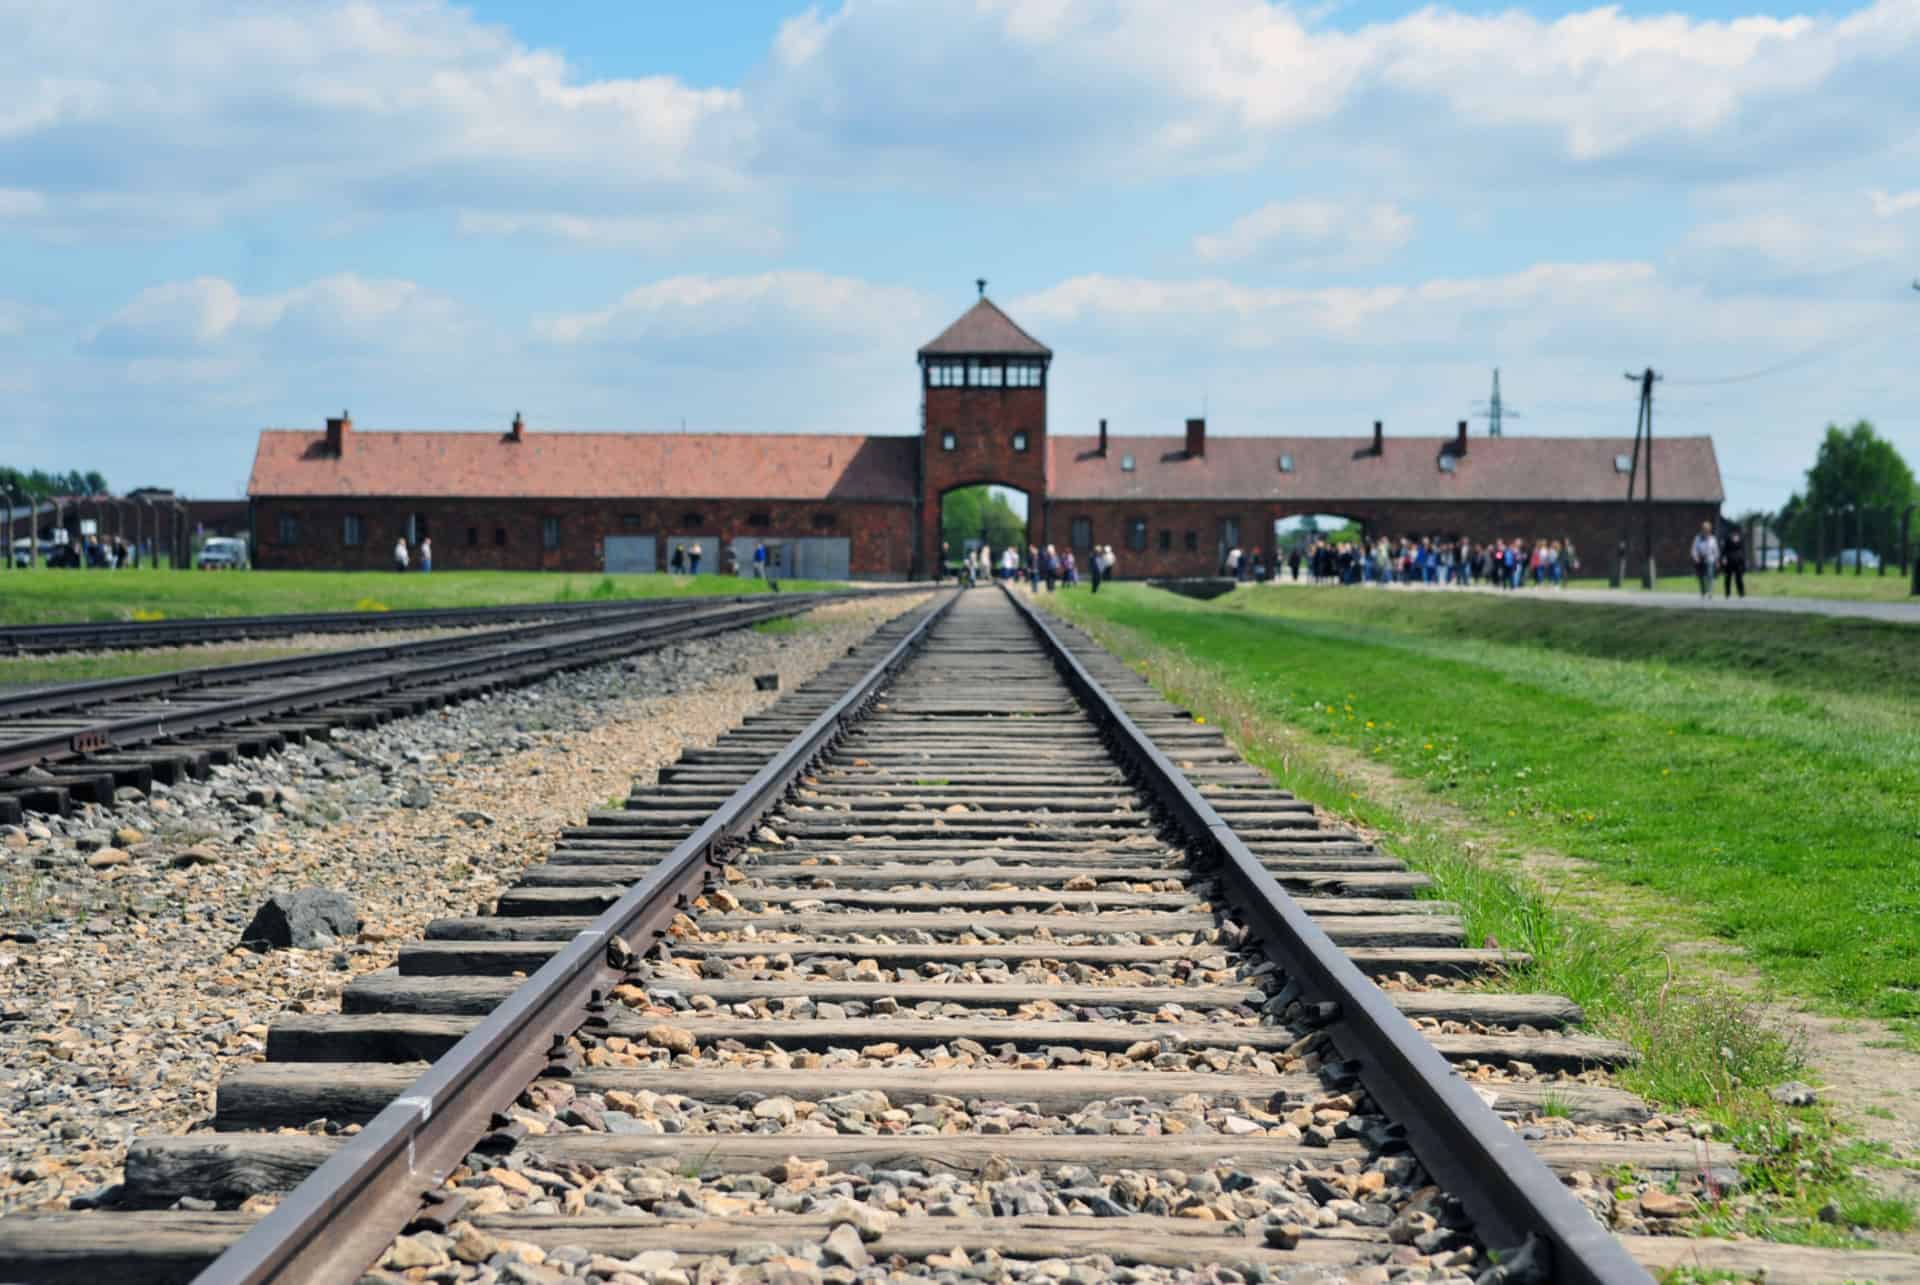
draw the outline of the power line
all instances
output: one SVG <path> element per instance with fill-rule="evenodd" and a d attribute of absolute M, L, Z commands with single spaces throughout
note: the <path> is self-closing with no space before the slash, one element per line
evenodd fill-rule
<path fill-rule="evenodd" d="M 1762 378 L 1841 353 L 1875 340 L 1883 341 L 1889 336 L 1884 322 L 1875 321 L 1834 344 L 1808 351 L 1756 370 L 1729 376 L 1701 379 L 1667 380 L 1672 387 L 1694 387 L 1717 386 L 1742 383 Z M 1915 288 L 1920 290 L 1920 282 L 1915 282 Z"/>

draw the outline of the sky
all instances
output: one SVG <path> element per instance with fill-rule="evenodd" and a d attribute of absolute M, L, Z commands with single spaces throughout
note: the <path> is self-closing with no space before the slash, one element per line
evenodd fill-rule
<path fill-rule="evenodd" d="M 1714 436 L 1731 512 L 1779 506 L 1800 481 L 1826 424 L 1868 419 L 1920 464 L 1920 0 L 1820 9 L 1750 0 L 1673 7 L 1158 0 L 844 0 L 841 4 L 479 3 L 0 3 L 0 464 L 102 471 L 118 488 L 164 484 L 202 498 L 241 495 L 261 427 L 318 428 L 345 409 L 360 428 L 495 428 L 523 412 L 530 429 L 915 432 L 919 406 L 913 352 L 973 302 L 975 280 L 1056 354 L 1049 386 L 1053 432 L 1168 433 L 1204 413 L 1211 433 L 1445 434 L 1479 408 L 1499 367 L 1513 434 L 1632 434 L 1638 397 L 1625 372 L 1657 369 L 1656 432 Z"/>

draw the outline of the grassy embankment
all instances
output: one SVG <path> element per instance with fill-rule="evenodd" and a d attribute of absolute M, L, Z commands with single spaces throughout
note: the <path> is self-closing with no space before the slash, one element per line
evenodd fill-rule
<path fill-rule="evenodd" d="M 1536 967 L 1509 984 L 1566 993 L 1586 1005 L 1596 1027 L 1634 1042 L 1644 1056 L 1628 1082 L 1659 1101 L 1703 1109 L 1743 1147 L 1765 1157 L 1755 1182 L 1768 1201 L 1714 1210 L 1709 1227 L 1817 1241 L 1845 1238 L 1813 1215 L 1829 1199 L 1856 1225 L 1903 1228 L 1913 1215 L 1845 1174 L 1875 1153 L 1837 1137 L 1823 1109 L 1787 1113 L 1759 1089 L 1801 1070 L 1795 1040 L 1715 981 L 1713 959 L 1677 946 L 1708 936 L 1737 947 L 1770 987 L 1828 1011 L 1888 1018 L 1913 1043 L 1920 1016 L 1920 891 L 1913 801 L 1920 793 L 1920 676 L 1909 661 L 1920 630 L 1859 620 L 1620 610 L 1606 606 L 1336 590 L 1242 591 L 1207 605 L 1127 584 L 1110 593 L 1057 595 L 1051 604 L 1094 631 L 1183 704 L 1214 721 L 1289 788 L 1384 834 L 1391 849 L 1437 877 L 1439 894 L 1466 906 L 1470 935 L 1533 953 Z"/>
<path fill-rule="evenodd" d="M 1748 597 L 1762 598 L 1829 599 L 1849 601 L 1918 602 L 1911 594 L 1911 580 L 1894 564 L 1883 577 L 1871 568 L 1857 575 L 1850 566 L 1841 574 L 1830 569 L 1824 574 L 1815 574 L 1810 565 L 1804 572 L 1788 571 L 1747 574 L 1745 582 Z M 1697 594 L 1697 581 L 1689 574 L 1660 576 L 1655 586 L 1661 592 Z M 1569 582 L 1570 588 L 1608 590 L 1608 580 L 1603 578 L 1581 578 Z M 1638 573 L 1633 572 L 1623 593 L 1640 593 Z M 1714 591 L 1717 598 L 1725 582 L 1716 579 Z"/>
<path fill-rule="evenodd" d="M 371 610 L 406 610 L 612 598 L 767 593 L 766 583 L 728 576 L 619 575 L 466 571 L 397 574 L 382 572 L 184 572 L 165 570 L 78 571 L 38 569 L 0 572 L 0 625 Z M 782 580 L 783 592 L 835 587 L 812 581 Z"/>

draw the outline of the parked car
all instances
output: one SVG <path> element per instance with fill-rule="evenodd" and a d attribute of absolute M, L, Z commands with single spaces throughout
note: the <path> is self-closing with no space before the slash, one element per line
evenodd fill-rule
<path fill-rule="evenodd" d="M 1845 568 L 1857 567 L 1869 570 L 1877 570 L 1881 564 L 1880 556 L 1871 550 L 1861 549 L 1846 549 L 1839 552 L 1836 565 Z"/>
<path fill-rule="evenodd" d="M 1770 547 L 1765 551 L 1762 564 L 1763 569 L 1777 570 L 1798 565 L 1801 560 L 1797 551 L 1791 548 Z"/>
<path fill-rule="evenodd" d="M 247 549 L 245 540 L 231 537 L 211 537 L 206 540 L 198 555 L 197 566 L 201 569 L 244 569 L 247 565 Z"/>
<path fill-rule="evenodd" d="M 34 560 L 33 551 L 34 542 L 31 537 L 19 537 L 13 541 L 9 553 L 14 567 L 25 568 L 31 565 Z"/>

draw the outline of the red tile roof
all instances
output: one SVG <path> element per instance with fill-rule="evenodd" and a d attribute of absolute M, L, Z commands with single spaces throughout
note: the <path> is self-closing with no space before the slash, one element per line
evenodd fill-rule
<path fill-rule="evenodd" d="M 527 497 L 532 498 L 685 498 L 914 500 L 920 443 L 918 437 L 780 434 L 562 433 L 529 429 L 517 443 L 499 432 L 369 431 L 351 429 L 340 456 L 327 451 L 324 431 L 263 430 L 248 487 L 249 496 Z"/>
<path fill-rule="evenodd" d="M 1008 356 L 1051 357 L 1051 350 L 1027 333 L 990 300 L 983 297 L 937 337 L 919 350 L 919 356 Z"/>
<path fill-rule="evenodd" d="M 1627 477 L 1615 469 L 1615 456 L 1632 455 L 1632 438 L 1536 437 L 1474 438 L 1452 472 L 1442 471 L 1438 459 L 1456 438 L 1398 438 L 1387 435 L 1380 455 L 1371 454 L 1372 437 L 1207 437 L 1203 457 L 1188 458 L 1183 437 L 1110 437 L 1107 457 L 1097 455 L 1098 438 L 1049 436 L 1051 499 L 1212 499 L 1348 501 L 1384 500 L 1551 501 L 1611 501 L 1625 498 Z M 1655 499 L 1720 502 L 1724 497 L 1712 440 L 1706 437 L 1656 437 L 1653 460 Z M 1132 455 L 1135 470 L 1122 470 L 1122 457 Z M 1281 471 L 1281 456 L 1291 456 L 1292 471 Z"/>

